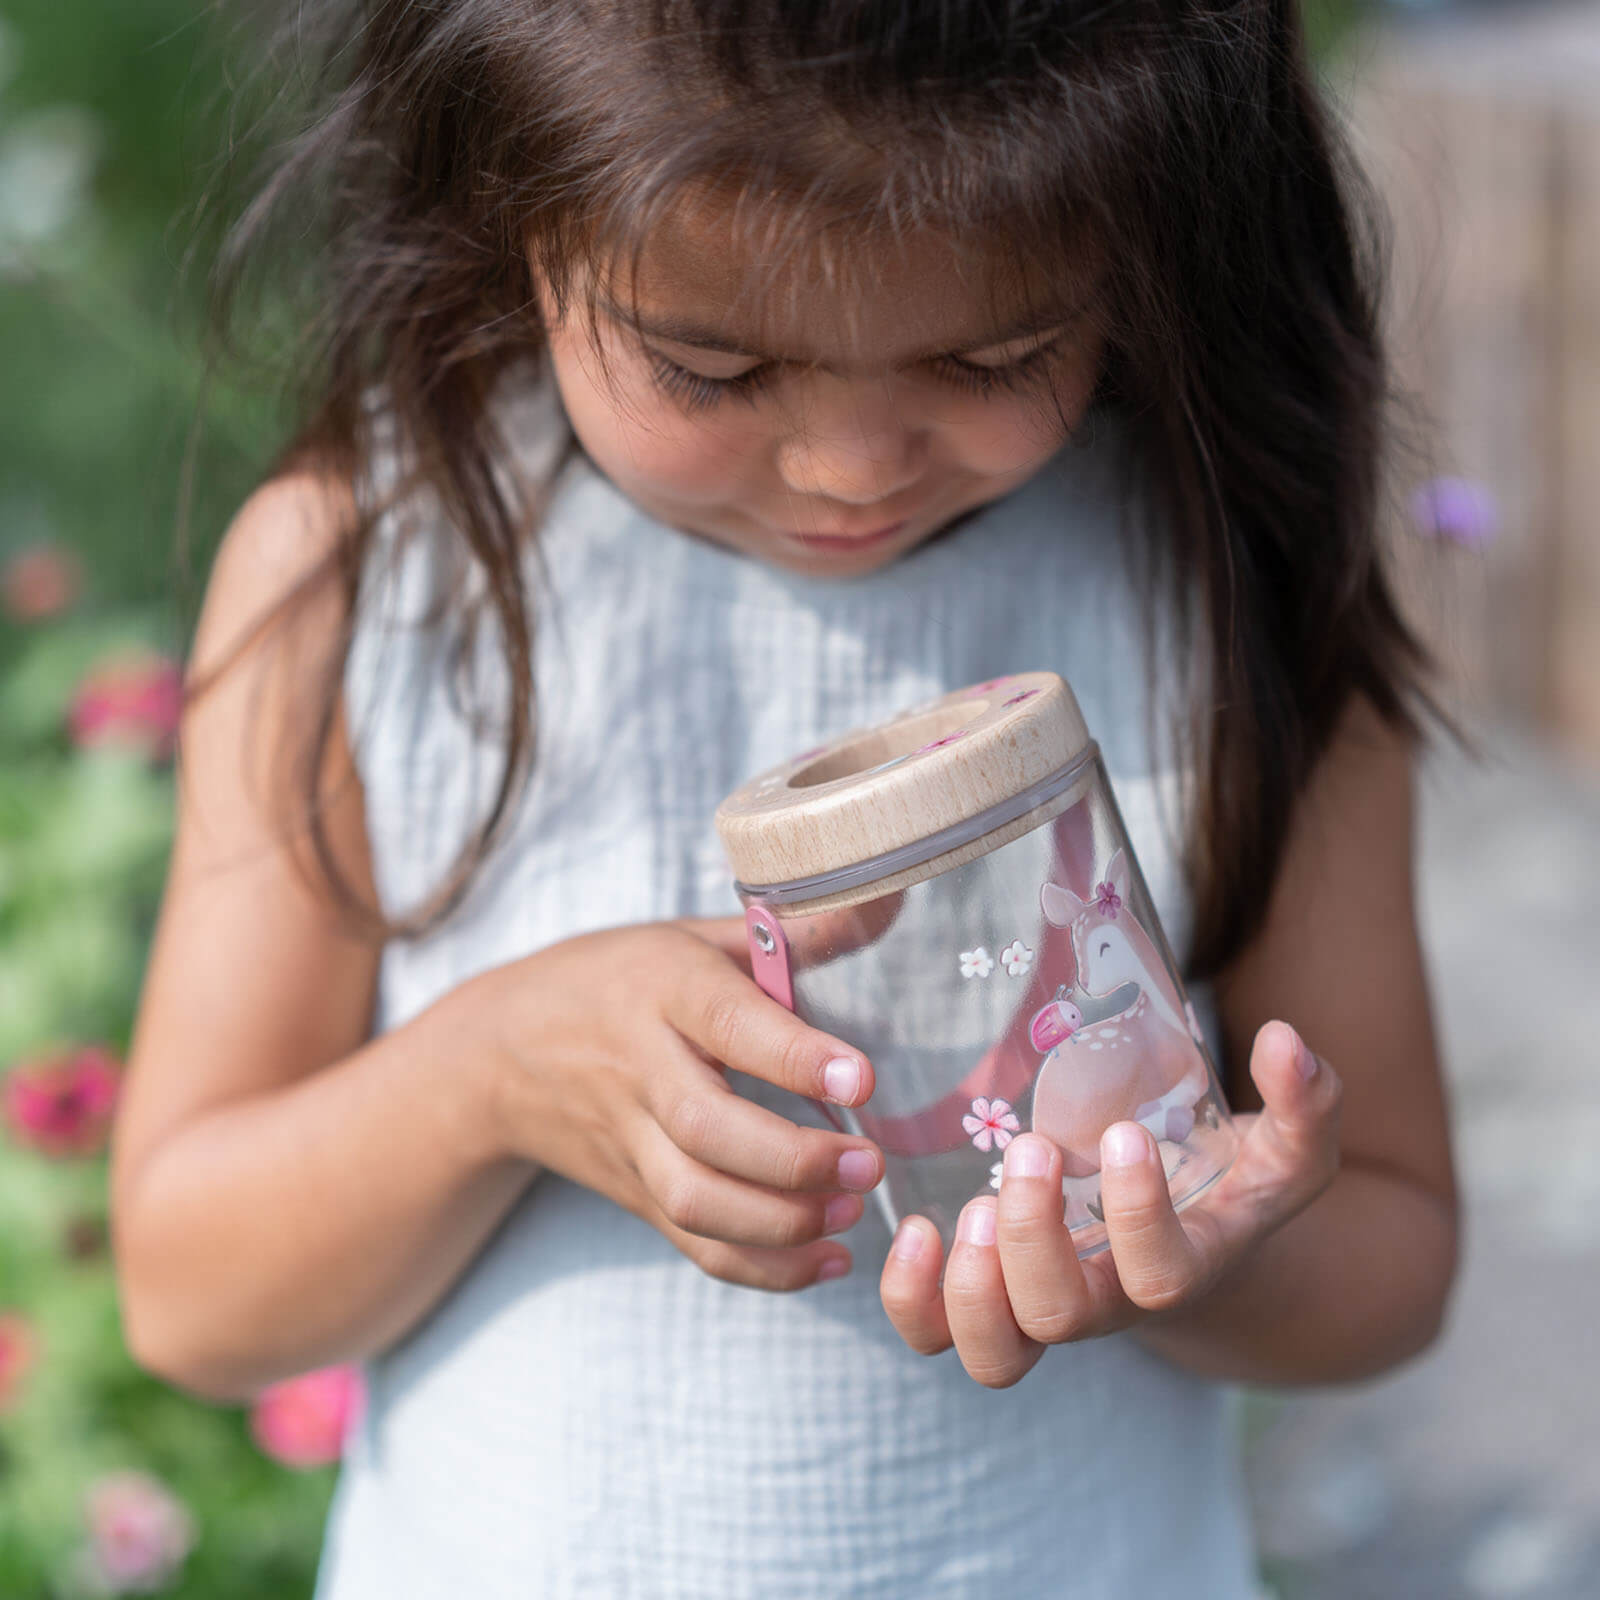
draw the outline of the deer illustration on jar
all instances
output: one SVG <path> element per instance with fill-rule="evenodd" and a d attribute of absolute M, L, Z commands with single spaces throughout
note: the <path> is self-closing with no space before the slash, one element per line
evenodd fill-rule
<path fill-rule="evenodd" d="M 1076 959 L 1078 992 L 1092 1002 L 1132 983 L 1137 995 L 1123 1010 L 1084 1026 L 1082 1010 L 1062 994 L 1035 1015 L 1030 1032 L 1036 1047 L 1049 1048 L 1033 1088 L 1032 1126 L 1061 1147 L 1067 1177 L 1087 1177 L 1099 1171 L 1099 1140 L 1104 1130 L 1118 1120 L 1140 1121 L 1159 1140 L 1183 1141 L 1195 1126 L 1197 1102 L 1208 1092 L 1208 1070 L 1194 1039 L 1195 1024 L 1157 948 L 1129 909 L 1129 864 L 1119 848 L 1087 901 L 1059 883 L 1044 884 L 1040 904 L 1048 922 L 1069 932 Z"/>

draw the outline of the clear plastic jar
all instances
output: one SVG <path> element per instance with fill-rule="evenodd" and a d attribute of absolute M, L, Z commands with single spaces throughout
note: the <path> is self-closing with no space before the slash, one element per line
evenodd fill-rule
<path fill-rule="evenodd" d="M 876 1092 L 858 1111 L 822 1107 L 838 1127 L 870 1137 L 885 1151 L 886 1176 L 873 1195 L 891 1232 L 912 1211 L 930 1217 L 949 1246 L 963 1204 L 999 1186 L 1002 1151 L 1019 1130 L 1049 1136 L 1064 1154 L 1064 1217 L 1081 1257 L 1107 1246 L 1099 1202 L 1099 1138 L 1116 1120 L 1140 1121 L 1158 1140 L 1175 1206 L 1189 1204 L 1231 1164 L 1237 1141 L 1215 1071 L 1135 858 L 1102 763 L 1069 687 L 1055 674 L 1030 672 L 960 691 L 797 758 L 727 797 L 716 818 L 747 912 L 753 970 L 760 985 L 805 1020 L 861 1048 L 876 1069 Z"/>

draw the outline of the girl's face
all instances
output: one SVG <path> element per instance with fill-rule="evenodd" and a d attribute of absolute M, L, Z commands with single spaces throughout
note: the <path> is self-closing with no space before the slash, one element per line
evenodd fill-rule
<path fill-rule="evenodd" d="M 635 302 L 626 274 L 600 280 L 598 325 L 591 331 L 580 282 L 562 322 L 546 285 L 535 278 L 557 385 L 573 429 L 593 462 L 640 508 L 667 524 L 777 565 L 814 575 L 851 576 L 885 566 L 964 514 L 1019 487 L 1056 453 L 1081 417 L 1096 383 L 1103 351 L 1087 274 L 1071 284 L 1026 282 L 1005 266 L 941 237 L 862 247 L 831 286 L 815 252 L 778 274 L 757 306 L 741 290 L 764 266 L 724 209 L 708 204 L 681 211 L 651 238 L 640 260 Z"/>

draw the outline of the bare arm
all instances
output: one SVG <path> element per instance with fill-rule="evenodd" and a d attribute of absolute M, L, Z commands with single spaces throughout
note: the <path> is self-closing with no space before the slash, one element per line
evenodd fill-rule
<path fill-rule="evenodd" d="M 378 951 L 342 929 L 334 909 L 298 872 L 275 811 L 279 748 L 307 708 L 313 668 L 335 633 L 338 597 L 319 593 L 292 636 L 254 646 L 187 715 L 180 738 L 178 833 L 133 1041 L 127 1091 L 113 1150 L 113 1223 L 126 1335 L 138 1360 L 167 1377 L 222 1399 L 291 1372 L 368 1353 L 397 1337 L 441 1295 L 537 1170 L 507 1156 L 491 1125 L 488 1054 L 471 1046 L 457 994 L 397 1031 L 367 1043 Z M 217 563 L 195 643 L 192 669 L 202 671 L 229 653 L 274 598 L 317 562 L 342 507 L 334 494 L 305 478 L 271 483 L 240 512 Z M 362 797 L 341 733 L 323 783 L 331 836 L 348 872 L 370 892 Z"/>
<path fill-rule="evenodd" d="M 742 925 L 681 923 L 611 930 L 557 943 L 471 979 L 407 1024 L 368 1041 L 377 951 L 344 931 L 326 895 L 299 874 L 274 801 L 272 758 L 303 714 L 318 654 L 336 636 L 338 597 L 318 597 L 296 650 L 252 650 L 184 719 L 177 842 L 135 1032 L 127 1093 L 113 1148 L 113 1221 L 125 1330 L 136 1359 L 174 1382 L 225 1399 L 307 1367 L 365 1355 L 390 1344 L 436 1304 L 541 1167 L 591 1188 L 646 1221 L 708 1274 L 755 1286 L 793 1291 L 849 1267 L 849 1251 L 826 1236 L 852 1226 L 882 1169 L 881 1153 L 863 1138 L 797 1125 L 735 1094 L 723 1064 L 804 1095 L 859 1105 L 873 1092 L 871 1063 L 770 1000 L 730 956 Z M 316 562 L 337 511 L 322 490 L 304 481 L 272 484 L 240 513 L 213 577 L 195 650 L 197 669 L 223 656 L 275 595 Z M 372 888 L 361 792 L 341 736 L 321 780 L 333 847 L 359 885 Z"/>

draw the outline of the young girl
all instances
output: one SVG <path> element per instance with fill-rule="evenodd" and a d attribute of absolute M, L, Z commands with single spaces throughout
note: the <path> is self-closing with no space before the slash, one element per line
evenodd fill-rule
<path fill-rule="evenodd" d="M 1245 1596 L 1255 1592 L 1228 1385 L 1326 1383 L 1389 1369 L 1435 1337 L 1454 1270 L 1457 1203 L 1411 895 L 1411 771 L 1425 701 L 1419 652 L 1393 606 L 1374 536 L 1382 370 L 1368 266 L 1287 0 L 797 5 L 784 0 L 371 0 L 327 9 L 329 95 L 234 240 L 243 262 L 275 214 L 302 240 L 320 217 L 328 267 L 302 353 L 309 409 L 293 450 L 237 517 L 216 563 L 195 644 L 176 848 L 138 1025 L 114 1168 L 116 1235 L 128 1341 L 143 1364 L 198 1393 L 227 1398 L 324 1362 L 365 1361 L 370 1401 L 346 1460 L 321 1568 L 321 1600 L 451 1597 Z M 1119 1123 L 1102 1145 L 1109 1253 L 1080 1264 L 1061 1221 L 1059 1151 L 1035 1135 L 1011 1143 L 999 1192 L 969 1205 L 947 1260 L 928 1219 L 908 1218 L 891 1246 L 864 1200 L 882 1152 L 831 1127 L 813 1101 L 859 1106 L 873 1094 L 873 1063 L 774 1004 L 754 985 L 711 816 L 720 797 L 761 767 L 962 683 L 1042 667 L 1069 679 L 1104 750 L 1142 863 L 1208 1023 L 1245 1142 L 1225 1182 L 1177 1218 L 1144 1129 Z"/>

